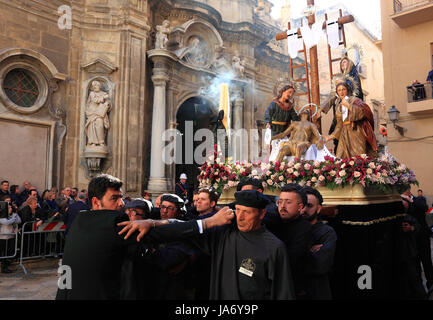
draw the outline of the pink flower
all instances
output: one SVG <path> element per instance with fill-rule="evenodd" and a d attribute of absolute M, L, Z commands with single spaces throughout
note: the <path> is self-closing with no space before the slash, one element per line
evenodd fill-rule
<path fill-rule="evenodd" d="M 353 176 L 356 178 L 360 177 L 361 175 L 362 174 L 358 171 L 355 171 Z"/>
<path fill-rule="evenodd" d="M 304 165 L 304 169 L 306 170 L 310 170 L 311 169 L 311 165 L 307 163 L 307 164 Z"/>

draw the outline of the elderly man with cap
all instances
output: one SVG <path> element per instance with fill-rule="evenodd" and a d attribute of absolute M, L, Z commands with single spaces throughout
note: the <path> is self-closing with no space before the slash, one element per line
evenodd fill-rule
<path fill-rule="evenodd" d="M 189 188 L 187 184 L 187 175 L 184 173 L 183 172 L 180 176 L 180 182 L 176 183 L 175 188 L 175 194 L 182 198 L 186 205 L 187 203 L 188 205 L 189 189 Z"/>
<path fill-rule="evenodd" d="M 235 193 L 236 203 L 236 224 L 225 225 L 213 228 L 206 228 L 203 234 L 185 240 L 211 255 L 212 265 L 210 299 L 217 300 L 283 300 L 295 298 L 288 257 L 285 245 L 265 228 L 261 223 L 266 211 L 265 208 L 269 200 L 256 190 L 247 190 Z M 137 222 L 129 223 L 125 222 L 118 225 L 127 225 L 121 232 L 129 231 L 128 235 L 136 230 L 140 230 L 142 235 L 149 228 L 143 223 Z M 207 219 L 201 220 L 206 224 Z"/>
<path fill-rule="evenodd" d="M 125 212 L 128 216 L 130 221 L 148 219 L 151 211 L 153 207 L 151 202 L 147 200 L 138 198 L 132 200 L 125 204 L 124 209 L 125 207 Z"/>

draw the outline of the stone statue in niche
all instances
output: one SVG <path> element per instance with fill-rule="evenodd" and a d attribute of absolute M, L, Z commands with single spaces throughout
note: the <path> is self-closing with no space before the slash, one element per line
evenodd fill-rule
<path fill-rule="evenodd" d="M 101 90 L 102 86 L 100 81 L 94 80 L 96 81 L 92 81 L 91 88 L 86 105 L 86 112 L 85 110 L 86 118 L 85 131 L 87 138 L 87 142 L 86 149 L 106 149 L 105 141 L 107 132 L 110 128 L 110 124 L 108 116 L 108 113 L 111 109 L 111 104 L 109 94 Z"/>
<path fill-rule="evenodd" d="M 203 67 L 207 66 L 210 60 L 210 51 L 208 46 L 206 42 L 197 36 L 191 36 L 188 41 L 188 46 L 185 52 L 186 52 L 184 56 L 186 61 L 194 66 Z"/>
<path fill-rule="evenodd" d="M 245 72 L 244 61 L 241 61 L 240 57 L 239 57 L 236 55 L 234 55 L 232 59 L 232 67 L 234 71 L 238 76 L 243 78 L 245 74 Z"/>
<path fill-rule="evenodd" d="M 170 33 L 170 21 L 166 20 L 164 20 L 162 24 L 163 25 L 156 26 L 157 33 L 156 34 L 155 49 L 163 49 L 167 47 L 168 37 Z"/>

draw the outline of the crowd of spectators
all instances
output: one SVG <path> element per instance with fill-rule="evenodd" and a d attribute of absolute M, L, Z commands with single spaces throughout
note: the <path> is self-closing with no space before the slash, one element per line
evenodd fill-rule
<path fill-rule="evenodd" d="M 8 214 L 0 218 L 0 240 L 0 257 L 14 257 L 9 259 L 1 259 L 1 273 L 9 273 L 13 271 L 9 268 L 11 261 L 19 256 L 18 252 L 21 248 L 21 237 L 16 237 L 16 233 L 20 230 L 27 232 L 34 231 L 34 227 L 38 228 L 44 223 L 59 222 L 63 221 L 66 226 L 66 234 L 76 214 L 80 210 L 85 210 L 89 209 L 87 202 L 87 190 L 78 191 L 78 188 L 73 188 L 67 187 L 61 188 L 59 193 L 57 188 L 43 190 L 41 194 L 29 181 L 25 181 L 21 187 L 15 184 L 11 185 L 6 179 L 0 182 L 0 201 L 4 201 L 8 203 Z M 26 237 L 23 246 L 22 244 L 24 257 L 32 256 L 57 255 L 61 254 L 62 250 L 61 246 L 64 242 L 64 235 L 61 233 L 52 233 L 43 234 L 30 234 Z"/>

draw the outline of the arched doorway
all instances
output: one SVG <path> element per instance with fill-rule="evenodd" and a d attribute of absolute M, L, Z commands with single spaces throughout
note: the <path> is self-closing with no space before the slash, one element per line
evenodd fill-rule
<path fill-rule="evenodd" d="M 189 187 L 191 191 L 198 187 L 198 182 L 196 178 L 199 173 L 199 169 L 201 165 L 197 163 L 192 155 L 186 153 L 186 143 L 193 144 L 193 150 L 204 141 L 194 141 L 194 136 L 197 130 L 202 129 L 209 129 L 212 123 L 216 122 L 217 116 L 217 108 L 213 105 L 211 101 L 201 97 L 193 97 L 186 100 L 179 108 L 176 116 L 177 128 L 182 135 L 182 145 L 176 145 L 176 152 L 182 152 L 182 162 L 176 164 L 176 175 L 175 179 L 178 183 L 180 174 L 183 173 L 187 174 Z M 191 129 L 186 127 L 192 125 L 192 137 L 191 134 Z M 190 202 L 192 199 L 192 192 L 190 192 Z M 176 159 L 181 159 L 179 158 L 177 154 Z"/>

